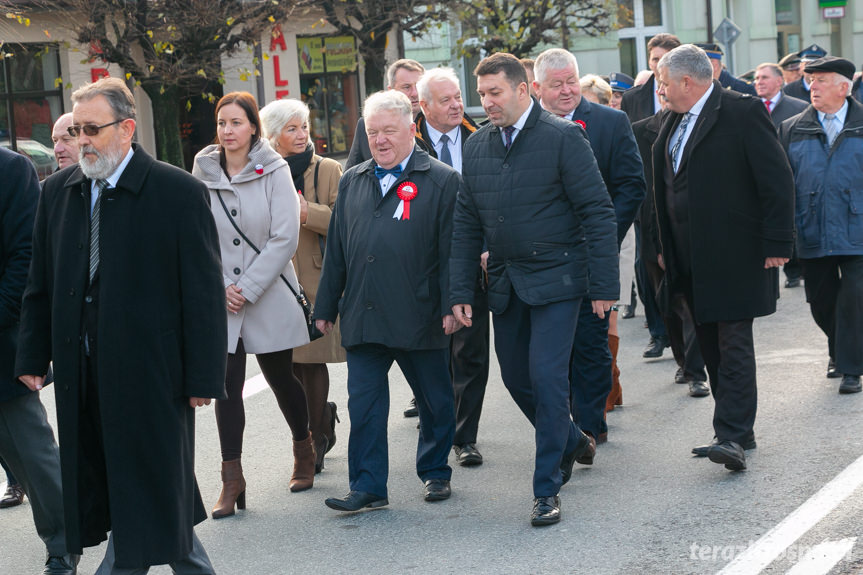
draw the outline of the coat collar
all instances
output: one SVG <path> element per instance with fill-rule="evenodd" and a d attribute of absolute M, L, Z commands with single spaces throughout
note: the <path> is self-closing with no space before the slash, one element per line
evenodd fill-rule
<path fill-rule="evenodd" d="M 134 152 L 132 157 L 122 174 L 117 184 L 116 189 L 118 190 L 122 189 L 137 194 L 141 191 L 148 172 L 155 161 L 140 145 L 133 143 L 132 148 Z M 65 182 L 64 188 L 71 189 L 77 189 L 82 185 L 90 183 L 90 179 L 85 176 L 81 170 L 80 165 L 76 165 L 74 169 Z"/>
<path fill-rule="evenodd" d="M 431 160 L 428 153 L 415 144 L 411 157 L 402 174 L 396 181 L 399 182 L 406 178 L 408 174 L 417 171 L 428 171 L 431 166 Z M 370 159 L 358 165 L 356 170 L 360 173 L 367 173 L 374 177 L 374 169 L 377 165 L 374 159 Z"/>

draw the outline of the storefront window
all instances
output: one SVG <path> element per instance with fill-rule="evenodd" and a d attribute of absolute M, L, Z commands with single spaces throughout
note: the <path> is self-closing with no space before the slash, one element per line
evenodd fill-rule
<path fill-rule="evenodd" d="M 342 155 L 347 153 L 354 136 L 354 131 L 359 115 L 360 103 L 357 70 L 357 54 L 353 38 L 349 36 L 333 37 L 306 37 L 297 39 L 302 99 L 310 108 L 310 132 L 317 153 L 323 155 Z"/>
<path fill-rule="evenodd" d="M 6 44 L 0 50 L 0 136 L 0 146 L 14 150 L 27 156 L 34 162 L 40 178 L 44 178 L 57 168 L 53 154 L 51 136 L 53 122 L 63 113 L 61 85 L 55 83 L 60 74 L 59 58 L 56 46 L 34 44 L 14 45 Z"/>

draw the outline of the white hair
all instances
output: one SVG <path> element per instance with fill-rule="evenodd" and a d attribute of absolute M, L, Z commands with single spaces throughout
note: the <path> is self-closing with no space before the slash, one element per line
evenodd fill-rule
<path fill-rule="evenodd" d="M 853 81 L 842 75 L 835 72 L 834 84 L 841 84 L 839 83 L 845 84 L 846 88 L 846 97 L 852 94 L 853 85 Z"/>
<path fill-rule="evenodd" d="M 410 99 L 404 94 L 396 90 L 388 90 L 375 93 L 369 96 L 365 101 L 363 108 L 363 118 L 367 122 L 370 117 L 380 112 L 389 111 L 394 111 L 404 117 L 407 124 L 412 123 L 413 119 L 412 107 Z"/>
<path fill-rule="evenodd" d="M 664 54 L 657 65 L 657 69 L 662 68 L 667 69 L 671 78 L 679 79 L 685 76 L 689 76 L 698 82 L 707 83 L 712 81 L 714 72 L 712 63 L 704 50 L 692 44 L 684 44 Z"/>
<path fill-rule="evenodd" d="M 451 68 L 447 67 L 440 67 L 426 71 L 417 84 L 417 89 L 420 101 L 429 101 L 431 98 L 431 92 L 430 83 L 447 80 L 453 83 L 460 91 L 460 83 L 455 71 Z"/>
<path fill-rule="evenodd" d="M 262 135 L 275 148 L 282 130 L 288 123 L 298 118 L 304 123 L 308 123 L 310 115 L 310 111 L 307 105 L 302 101 L 295 99 L 281 99 L 269 103 L 260 110 L 259 115 L 261 123 Z M 309 141 L 311 141 L 311 134 L 309 131 Z"/>
<path fill-rule="evenodd" d="M 576 76 L 579 76 L 579 69 L 576 57 L 568 51 L 560 48 L 554 48 L 543 51 L 536 59 L 534 65 L 534 75 L 536 83 L 543 84 L 547 71 L 556 70 L 561 70 L 571 65 L 573 66 Z"/>

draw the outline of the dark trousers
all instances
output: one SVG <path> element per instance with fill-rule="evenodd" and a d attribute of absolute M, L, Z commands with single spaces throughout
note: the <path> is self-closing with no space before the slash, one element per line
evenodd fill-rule
<path fill-rule="evenodd" d="M 678 294 L 671 297 L 670 303 L 671 307 L 663 317 L 673 355 L 678 366 L 683 369 L 688 380 L 706 381 L 705 363 L 696 339 L 695 326 L 690 307 L 686 298 Z M 645 266 L 654 288 L 654 292 L 658 291 L 665 272 L 654 262 L 645 262 Z"/>
<path fill-rule="evenodd" d="M 399 365 L 413 391 L 419 413 L 420 428 L 416 459 L 417 474 L 422 481 L 433 479 L 450 479 L 452 472 L 447 460 L 453 441 L 455 422 L 454 398 L 446 360 L 446 349 L 432 350 L 399 350 L 376 344 L 364 344 L 347 349 L 348 383 L 348 407 L 351 423 L 348 451 L 350 489 L 372 493 L 380 497 L 387 497 L 388 463 L 387 424 L 390 402 L 388 372 L 394 361 Z"/>
<path fill-rule="evenodd" d="M 647 267 L 647 263 L 642 254 L 641 227 L 640 222 L 635 222 L 636 238 L 636 249 L 635 272 L 636 285 L 642 302 L 650 336 L 654 338 L 667 336 L 666 329 L 662 315 L 656 302 L 656 292 Z"/>
<path fill-rule="evenodd" d="M 815 322 L 828 337 L 829 356 L 835 360 L 837 371 L 843 374 L 856 375 L 863 375 L 863 255 L 849 255 L 809 259 L 800 259 L 805 279 L 805 293 Z"/>
<path fill-rule="evenodd" d="M 788 280 L 800 279 L 803 274 L 802 264 L 798 258 L 797 251 L 796 242 L 795 242 L 791 259 L 783 266 L 783 272 Z"/>
<path fill-rule="evenodd" d="M 193 532 L 193 543 L 192 550 L 185 558 L 169 564 L 174 575 L 215 575 L 215 571 L 203 546 L 197 536 Z M 109 539 L 106 549 L 106 554 L 95 575 L 146 575 L 149 571 L 149 567 L 137 568 L 118 568 L 115 564 L 114 538 L 112 533 Z"/>
<path fill-rule="evenodd" d="M 608 343 L 608 313 L 601 319 L 593 312 L 591 301 L 586 298 L 581 301 L 571 358 L 570 373 L 571 414 L 574 420 L 581 429 L 596 438 L 605 430 L 603 419 L 606 400 L 612 388 L 612 357 Z"/>
<path fill-rule="evenodd" d="M 489 373 L 490 335 L 490 318 L 487 292 L 477 289 L 472 310 L 473 323 L 471 327 L 461 329 L 452 336 L 449 350 L 450 358 L 450 370 L 455 397 L 456 426 L 453 444 L 460 445 L 477 442 L 478 427 Z"/>
<path fill-rule="evenodd" d="M 0 466 L 3 470 L 6 475 L 7 479 L 7 486 L 15 485 L 19 484 L 16 478 L 2 457 L 0 457 Z"/>
<path fill-rule="evenodd" d="M 36 531 L 45 544 L 50 556 L 61 556 L 66 554 L 65 532 L 59 450 L 38 393 L 30 393 L 0 403 L 0 452 L 11 470 L 13 470 L 30 500 Z"/>
<path fill-rule="evenodd" d="M 533 483 L 534 497 L 557 496 L 562 482 L 560 466 L 564 454 L 575 450 L 581 433 L 571 418 L 569 374 L 570 360 L 581 301 L 576 299 L 536 306 L 528 305 L 519 298 L 513 289 L 505 312 L 493 315 L 495 346 L 503 381 L 517 405 L 534 426 L 536 450 Z"/>

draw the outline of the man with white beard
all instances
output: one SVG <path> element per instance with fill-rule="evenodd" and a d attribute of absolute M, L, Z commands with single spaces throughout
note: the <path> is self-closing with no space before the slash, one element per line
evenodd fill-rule
<path fill-rule="evenodd" d="M 105 557 L 96 575 L 143 575 L 151 565 L 169 563 L 176 574 L 203 575 L 215 572 L 192 527 L 207 517 L 194 476 L 194 408 L 224 396 L 225 364 L 227 337 L 224 291 L 217 234 L 203 184 L 184 171 L 155 160 L 132 141 L 135 131 L 135 101 L 123 80 L 107 77 L 74 92 L 73 124 L 67 131 L 78 139 L 80 161 L 46 178 L 35 220 L 31 266 L 24 296 L 15 374 L 32 390 L 42 389 L 50 362 L 54 368 L 67 550 L 74 554 L 103 542 L 111 531 Z"/>

